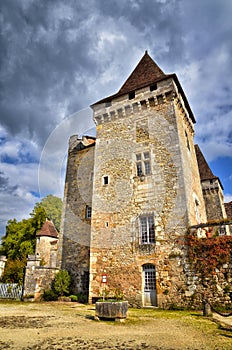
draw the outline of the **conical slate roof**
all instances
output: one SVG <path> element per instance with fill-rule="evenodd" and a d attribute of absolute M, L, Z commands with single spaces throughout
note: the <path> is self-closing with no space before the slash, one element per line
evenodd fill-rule
<path fill-rule="evenodd" d="M 37 232 L 36 236 L 46 236 L 56 238 L 58 238 L 58 233 L 52 221 L 46 220 L 46 221 L 43 225 L 40 231 Z"/>

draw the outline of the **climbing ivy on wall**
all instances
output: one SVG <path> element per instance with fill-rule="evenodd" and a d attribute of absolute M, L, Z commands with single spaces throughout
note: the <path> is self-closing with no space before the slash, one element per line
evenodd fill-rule
<path fill-rule="evenodd" d="M 231 256 L 232 248 L 232 236 L 216 236 L 208 238 L 200 238 L 193 234 L 189 234 L 187 239 L 189 250 L 189 256 L 190 262 L 195 271 L 199 276 L 203 277 L 209 277 L 215 274 L 217 269 L 222 268 L 224 264 L 232 263 L 232 254 Z"/>

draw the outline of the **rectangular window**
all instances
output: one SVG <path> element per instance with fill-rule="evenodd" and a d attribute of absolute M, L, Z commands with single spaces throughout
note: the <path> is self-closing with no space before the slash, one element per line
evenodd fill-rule
<path fill-rule="evenodd" d="M 137 176 L 146 175 L 152 174 L 151 173 L 150 155 L 150 153 L 148 152 L 144 152 L 142 153 L 136 154 L 136 160 L 137 172 Z"/>
<path fill-rule="evenodd" d="M 112 105 L 111 101 L 107 101 L 109 102 L 106 102 L 105 106 L 108 107 L 110 107 Z"/>
<path fill-rule="evenodd" d="M 90 206 L 86 206 L 86 219 L 90 219 L 91 218 L 91 214 L 92 208 Z"/>
<path fill-rule="evenodd" d="M 133 92 L 129 92 L 128 96 L 129 100 L 136 98 L 135 97 L 135 91 L 131 91 Z"/>
<path fill-rule="evenodd" d="M 150 161 L 146 161 L 144 162 L 145 174 L 150 174 L 151 172 L 150 165 Z"/>
<path fill-rule="evenodd" d="M 157 89 L 157 84 L 155 83 L 150 86 L 150 91 L 153 91 Z"/>
<path fill-rule="evenodd" d="M 142 167 L 142 162 L 137 162 L 137 176 L 141 176 L 143 174 Z"/>
<path fill-rule="evenodd" d="M 108 185 L 109 181 L 108 176 L 104 176 L 103 180 L 104 184 L 104 185 Z"/>
<path fill-rule="evenodd" d="M 140 218 L 140 240 L 141 244 L 148 244 L 155 243 L 155 237 L 154 222 L 154 218 L 151 214 L 150 216 L 145 216 Z"/>

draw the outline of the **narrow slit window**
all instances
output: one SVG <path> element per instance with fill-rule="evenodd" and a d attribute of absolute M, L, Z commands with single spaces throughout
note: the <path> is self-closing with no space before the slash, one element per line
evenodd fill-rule
<path fill-rule="evenodd" d="M 109 177 L 108 176 L 104 176 L 103 179 L 103 183 L 104 185 L 108 185 L 109 183 Z"/>
<path fill-rule="evenodd" d="M 90 219 L 91 217 L 92 208 L 90 206 L 86 206 L 86 219 Z"/>

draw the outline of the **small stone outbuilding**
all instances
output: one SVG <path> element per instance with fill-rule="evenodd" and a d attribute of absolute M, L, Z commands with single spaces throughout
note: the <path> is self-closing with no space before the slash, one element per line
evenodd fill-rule
<path fill-rule="evenodd" d="M 46 220 L 40 231 L 36 234 L 36 250 L 35 255 L 29 255 L 27 260 L 27 264 L 25 273 L 24 290 L 23 294 L 24 298 L 34 298 L 35 300 L 39 299 L 44 290 L 51 288 L 51 281 L 54 279 L 55 275 L 59 270 L 57 267 L 57 260 L 58 238 L 58 233 L 52 221 Z"/>

